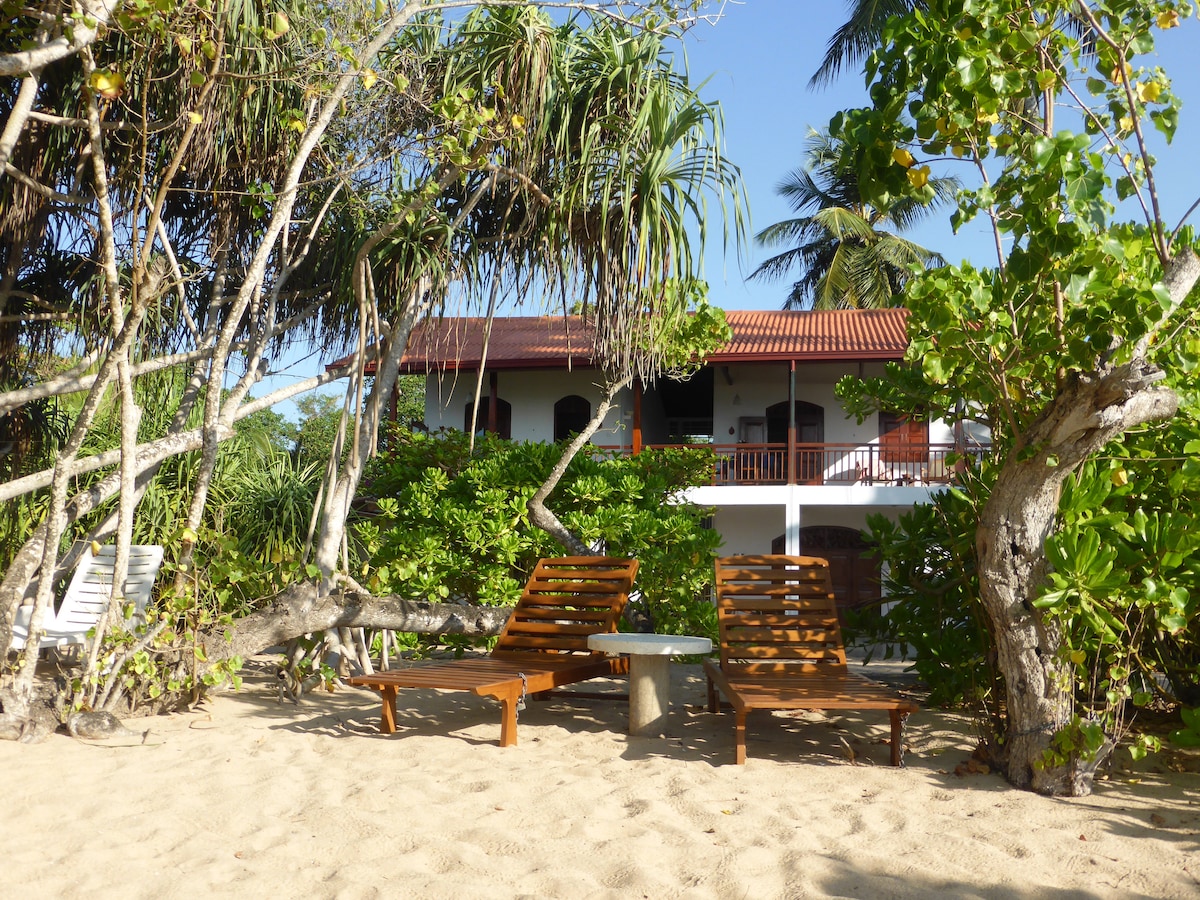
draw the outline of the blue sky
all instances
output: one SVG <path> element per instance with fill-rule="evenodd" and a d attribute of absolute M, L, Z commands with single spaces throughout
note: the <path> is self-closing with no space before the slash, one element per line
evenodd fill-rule
<path fill-rule="evenodd" d="M 774 192 L 777 184 L 802 162 L 804 139 L 810 127 L 824 127 L 837 111 L 867 104 L 866 88 L 861 72 L 846 72 L 836 83 L 814 93 L 807 84 L 823 57 L 828 40 L 847 16 L 844 3 L 807 0 L 749 0 L 724 4 L 724 18 L 714 26 L 699 24 L 685 40 L 693 82 L 709 77 L 705 98 L 719 101 L 724 109 L 727 157 L 741 169 L 751 207 L 753 232 L 794 215 Z M 1167 70 L 1184 105 L 1175 142 L 1159 153 L 1160 194 L 1168 223 L 1173 227 L 1200 193 L 1200 22 L 1193 18 L 1158 36 L 1158 63 Z M 711 302 L 726 309 L 773 309 L 781 307 L 792 280 L 745 283 L 746 275 L 771 252 L 752 244 L 745 249 L 746 262 L 723 258 L 717 237 L 705 255 Z M 982 222 L 969 223 L 958 236 L 951 232 L 948 207 L 908 236 L 956 263 L 965 258 L 982 267 L 996 264 L 991 233 Z M 971 175 L 947 167 L 943 174 Z M 1193 215 L 1193 224 L 1200 225 L 1200 217 Z"/>

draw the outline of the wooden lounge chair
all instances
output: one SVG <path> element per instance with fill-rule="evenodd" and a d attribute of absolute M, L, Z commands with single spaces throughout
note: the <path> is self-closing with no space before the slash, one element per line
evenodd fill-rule
<path fill-rule="evenodd" d="M 104 545 L 95 556 L 89 549 L 80 560 L 58 610 L 46 615 L 38 649 L 86 644 L 88 632 L 97 625 L 108 606 L 112 590 L 116 549 L 114 545 Z M 164 556 L 164 547 L 156 545 L 133 545 L 130 549 L 127 577 L 123 595 L 125 602 L 133 604 L 135 620 L 140 621 L 148 604 Z M 18 607 L 14 621 L 11 648 L 16 651 L 24 647 L 28 639 L 28 630 L 32 606 Z"/>
<path fill-rule="evenodd" d="M 790 710 L 877 709 L 889 712 L 891 727 L 891 764 L 902 765 L 902 740 L 905 718 L 919 707 L 881 685 L 848 670 L 827 560 L 800 556 L 766 555 L 724 557 L 716 560 L 716 585 L 721 661 L 705 660 L 710 712 L 719 710 L 718 688 L 730 701 L 735 713 L 735 763 L 744 764 L 746 757 L 746 718 L 752 710 Z"/>
<path fill-rule="evenodd" d="M 556 687 L 596 677 L 626 673 L 628 661 L 586 648 L 589 634 L 615 632 L 639 566 L 636 560 L 606 557 L 567 557 L 544 559 L 538 563 L 492 652 L 488 656 L 353 677 L 347 683 L 378 689 L 382 695 L 381 733 L 396 732 L 396 696 L 399 688 L 426 688 L 465 691 L 500 701 L 502 709 L 500 747 L 517 745 L 517 707 L 527 695 L 543 694 Z"/>

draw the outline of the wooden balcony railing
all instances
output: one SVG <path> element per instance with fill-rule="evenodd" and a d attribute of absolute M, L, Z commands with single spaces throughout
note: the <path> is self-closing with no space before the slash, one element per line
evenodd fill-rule
<path fill-rule="evenodd" d="M 860 484 L 875 485 L 925 485 L 950 483 L 964 455 L 977 455 L 985 449 L 976 447 L 965 450 L 952 444 L 906 444 L 902 445 L 809 443 L 796 445 L 795 457 L 790 467 L 786 444 L 681 444 L 647 445 L 651 447 L 694 447 L 711 449 L 716 455 L 713 485 L 776 485 L 781 484 L 836 485 Z"/>

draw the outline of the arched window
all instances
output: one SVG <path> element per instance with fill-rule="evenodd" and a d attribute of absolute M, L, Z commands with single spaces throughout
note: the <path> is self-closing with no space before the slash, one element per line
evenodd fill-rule
<path fill-rule="evenodd" d="M 476 433 L 488 431 L 494 431 L 500 438 L 511 439 L 511 404 L 504 400 L 498 398 L 496 406 L 495 425 L 494 429 L 489 426 L 491 419 L 490 414 L 490 397 L 481 398 L 479 414 L 475 420 L 474 429 Z M 468 431 L 472 430 L 473 412 L 474 403 L 467 403 L 465 410 L 463 431 Z"/>
<path fill-rule="evenodd" d="M 592 413 L 590 403 L 583 397 L 576 395 L 568 395 L 557 401 L 554 405 L 554 441 L 563 441 L 573 434 L 581 432 L 590 420 Z"/>

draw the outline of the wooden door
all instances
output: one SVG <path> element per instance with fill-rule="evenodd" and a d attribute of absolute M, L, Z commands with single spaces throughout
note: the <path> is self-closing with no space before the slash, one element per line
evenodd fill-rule
<path fill-rule="evenodd" d="M 874 549 L 857 529 L 835 526 L 811 526 L 800 529 L 800 555 L 825 558 L 829 562 L 834 594 L 840 609 L 850 609 L 878 603 L 881 598 L 880 573 L 880 560 Z M 772 553 L 785 553 L 785 536 L 780 536 L 772 541 Z"/>

